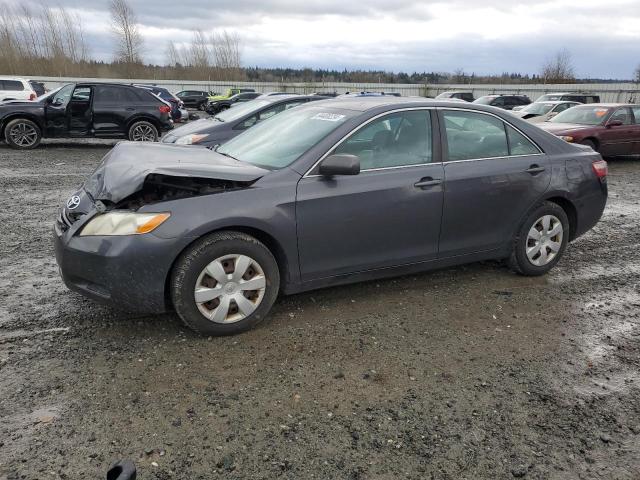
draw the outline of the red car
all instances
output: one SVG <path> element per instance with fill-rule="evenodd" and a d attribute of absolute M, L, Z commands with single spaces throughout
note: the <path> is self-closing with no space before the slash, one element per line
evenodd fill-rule
<path fill-rule="evenodd" d="M 614 156 L 640 154 L 640 105 L 618 104 L 587 104 L 573 107 L 562 112 L 547 122 L 538 124 L 539 127 L 562 138 L 567 142 L 578 143 L 588 145 L 603 156 Z"/>

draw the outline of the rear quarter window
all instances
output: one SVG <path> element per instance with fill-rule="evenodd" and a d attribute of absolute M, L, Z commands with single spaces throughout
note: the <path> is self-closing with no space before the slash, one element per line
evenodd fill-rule
<path fill-rule="evenodd" d="M 13 80 L 3 80 L 1 82 L 3 86 L 2 90 L 11 91 L 23 91 L 24 89 L 22 82 Z"/>

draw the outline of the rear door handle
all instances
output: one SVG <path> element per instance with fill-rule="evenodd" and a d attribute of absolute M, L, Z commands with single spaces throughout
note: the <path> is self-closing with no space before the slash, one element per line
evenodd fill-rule
<path fill-rule="evenodd" d="M 525 172 L 529 173 L 533 175 L 544 172 L 546 168 L 542 167 L 539 166 L 535 164 L 533 165 L 531 165 Z"/>
<path fill-rule="evenodd" d="M 436 179 L 431 178 L 433 177 L 426 177 L 414 184 L 414 187 L 419 188 L 426 188 L 439 185 L 442 183 L 442 180 Z"/>

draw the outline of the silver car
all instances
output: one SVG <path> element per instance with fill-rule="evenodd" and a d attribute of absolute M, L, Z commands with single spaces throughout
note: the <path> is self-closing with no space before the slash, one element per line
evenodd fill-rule
<path fill-rule="evenodd" d="M 511 111 L 512 114 L 530 122 L 535 123 L 548 121 L 559 113 L 577 105 L 581 105 L 581 103 L 572 101 L 542 101 L 532 103 L 516 111 Z"/>

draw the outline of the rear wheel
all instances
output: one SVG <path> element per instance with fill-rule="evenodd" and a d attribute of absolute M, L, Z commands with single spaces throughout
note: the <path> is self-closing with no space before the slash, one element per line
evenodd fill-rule
<path fill-rule="evenodd" d="M 545 202 L 531 212 L 523 224 L 514 243 L 513 250 L 509 260 L 510 267 L 522 275 L 533 276 L 543 275 L 553 268 L 558 262 L 566 249 L 570 233 L 568 217 L 562 207 L 552 202 Z"/>
<path fill-rule="evenodd" d="M 154 142 L 158 140 L 158 131 L 156 127 L 150 122 L 146 121 L 139 121 L 132 124 L 129 129 L 128 136 L 130 141 L 149 142 Z"/>
<path fill-rule="evenodd" d="M 42 138 L 42 133 L 40 127 L 33 121 L 26 119 L 14 119 L 7 123 L 4 133 L 5 139 L 9 147 L 16 149 L 32 149 L 38 146 Z"/>
<path fill-rule="evenodd" d="M 278 267 L 275 259 L 269 250 L 255 238 L 239 232 L 218 232 L 202 239 L 186 250 L 178 259 L 171 276 L 170 289 L 171 298 L 176 312 L 187 326 L 203 335 L 226 335 L 238 333 L 248 330 L 264 319 L 270 310 L 278 295 L 280 280 Z"/>
<path fill-rule="evenodd" d="M 198 104 L 198 110 L 203 111 L 205 110 L 206 106 L 206 102 L 201 102 L 203 103 Z"/>

